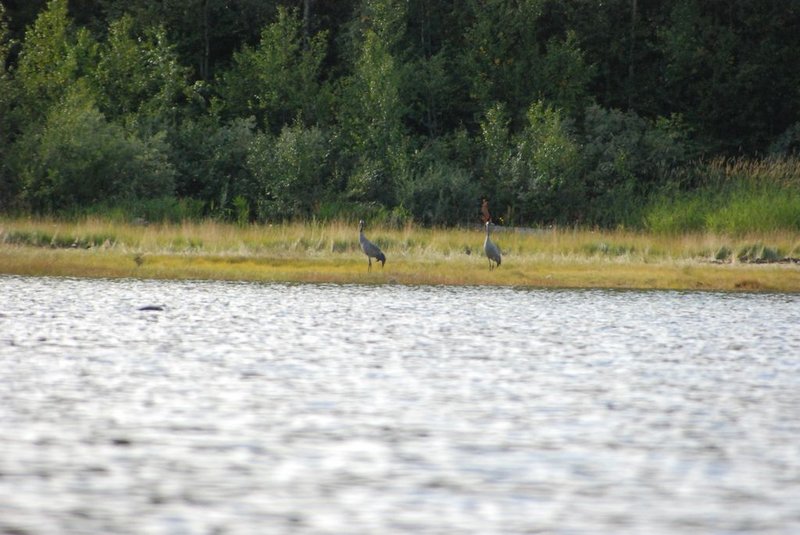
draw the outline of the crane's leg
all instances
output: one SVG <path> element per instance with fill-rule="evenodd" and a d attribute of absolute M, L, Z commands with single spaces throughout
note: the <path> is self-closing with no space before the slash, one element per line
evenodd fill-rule
<path fill-rule="evenodd" d="M 368 272 L 371 272 L 371 259 L 368 255 Z"/>

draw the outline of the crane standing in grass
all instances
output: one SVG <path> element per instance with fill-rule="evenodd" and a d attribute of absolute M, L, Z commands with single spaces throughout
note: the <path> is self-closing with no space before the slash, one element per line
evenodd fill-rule
<path fill-rule="evenodd" d="M 500 250 L 497 245 L 490 240 L 490 228 L 491 222 L 487 221 L 485 224 L 486 230 L 486 237 L 484 243 L 484 251 L 489 261 L 489 266 L 491 271 L 495 267 L 500 265 L 502 260 Z M 493 266 L 493 261 L 497 265 Z"/>
<path fill-rule="evenodd" d="M 374 258 L 381 263 L 382 269 L 385 263 L 386 257 L 379 247 L 368 240 L 364 235 L 363 231 L 364 225 L 364 221 L 360 219 L 359 226 L 359 236 L 360 248 L 368 258 L 368 271 L 371 271 L 371 258 Z"/>

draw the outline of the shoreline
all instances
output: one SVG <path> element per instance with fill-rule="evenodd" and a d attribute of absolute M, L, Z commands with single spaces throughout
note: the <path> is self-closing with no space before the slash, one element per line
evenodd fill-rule
<path fill-rule="evenodd" d="M 700 263 L 696 261 L 638 262 L 597 259 L 575 259 L 571 261 L 556 261 L 508 258 L 500 267 L 490 271 L 484 259 L 436 259 L 390 258 L 384 269 L 374 266 L 372 272 L 367 272 L 367 263 L 357 256 L 347 255 L 340 258 L 251 255 L 214 255 L 201 253 L 137 254 L 92 250 L 71 250 L 0 246 L 0 275 L 179 280 L 206 280 L 301 283 L 433 285 L 454 286 L 498 286 L 535 288 L 663 290 L 800 293 L 800 267 L 787 263 L 731 264 Z"/>
<path fill-rule="evenodd" d="M 0 274 L 97 278 L 186 279 L 279 282 L 528 287 L 533 288 L 587 288 L 608 289 L 800 292 L 800 236 L 790 231 L 732 237 L 709 234 L 658 235 L 626 230 L 536 229 L 520 233 L 515 229 L 500 229 L 494 237 L 503 252 L 503 265 L 491 271 L 482 249 L 483 231 L 475 228 L 431 229 L 410 225 L 400 228 L 368 227 L 364 233 L 387 254 L 385 268 L 376 264 L 368 274 L 366 256 L 359 250 L 357 226 L 346 222 L 315 222 L 240 226 L 212 221 L 141 225 L 98 219 L 67 221 L 46 219 L 0 218 Z"/>

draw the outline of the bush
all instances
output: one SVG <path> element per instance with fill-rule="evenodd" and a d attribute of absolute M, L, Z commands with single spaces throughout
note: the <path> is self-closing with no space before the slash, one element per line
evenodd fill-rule
<path fill-rule="evenodd" d="M 603 226 L 611 226 L 622 223 L 631 224 L 639 215 L 631 213 L 631 208 L 640 204 L 639 200 L 645 198 L 652 192 L 664 186 L 672 177 L 673 170 L 686 164 L 689 154 L 680 117 L 649 122 L 632 112 L 605 109 L 598 106 L 590 106 L 585 112 L 581 158 L 589 203 L 586 221 Z"/>
<path fill-rule="evenodd" d="M 24 198 L 36 212 L 54 212 L 116 199 L 147 198 L 172 195 L 174 187 L 174 171 L 166 157 L 166 144 L 162 134 L 145 140 L 127 134 L 121 126 L 107 122 L 88 97 L 78 89 L 50 112 L 41 131 L 31 129 L 17 146 L 18 152 L 15 164 L 24 184 Z"/>
<path fill-rule="evenodd" d="M 257 189 L 256 202 L 258 218 L 263 221 L 310 216 L 317 201 L 324 188 L 329 148 L 329 143 L 323 131 L 316 127 L 306 128 L 298 123 L 284 128 L 276 139 L 267 133 L 258 135 L 250 150 L 247 161 L 248 168 L 254 177 Z"/>
<path fill-rule="evenodd" d="M 530 107 L 528 113 L 528 126 L 516 137 L 514 152 L 509 163 L 508 186 L 517 192 L 519 215 L 525 220 L 543 223 L 557 221 L 565 222 L 579 215 L 583 206 L 584 192 L 579 173 L 579 148 L 573 139 L 570 126 L 564 120 L 560 111 L 538 102 Z"/>
<path fill-rule="evenodd" d="M 416 221 L 429 225 L 452 225 L 464 223 L 477 219 L 479 194 L 478 185 L 472 181 L 468 172 L 454 165 L 442 162 L 433 164 L 413 177 L 404 186 L 401 196 L 401 205 L 408 209 Z"/>
<path fill-rule="evenodd" d="M 206 214 L 236 221 L 242 213 L 243 206 L 235 204 L 235 199 L 242 198 L 248 205 L 248 217 L 254 216 L 252 207 L 256 205 L 258 193 L 253 176 L 248 167 L 248 160 L 253 142 L 256 138 L 255 121 L 252 117 L 245 119 L 237 119 L 221 126 L 212 116 L 199 121 L 188 121 L 172 134 L 172 157 L 177 171 L 176 192 L 179 196 L 199 199 L 205 206 Z"/>
<path fill-rule="evenodd" d="M 230 69 L 222 75 L 218 85 L 222 98 L 216 103 L 228 117 L 255 116 L 260 127 L 273 134 L 279 133 L 282 127 L 298 117 L 307 123 L 314 122 L 328 113 L 327 96 L 318 80 L 327 47 L 327 34 L 305 35 L 301 19 L 297 11 L 279 7 L 275 21 L 262 30 L 259 43 L 254 47 L 246 46 L 241 50 L 234 53 Z"/>
<path fill-rule="evenodd" d="M 508 223 L 515 223 L 514 218 L 522 223 L 564 221 L 573 219 L 581 213 L 584 198 L 583 183 L 580 176 L 580 161 L 578 147 L 574 139 L 569 121 L 565 120 L 561 111 L 539 101 L 530 106 L 527 115 L 528 124 L 517 135 L 512 135 L 509 130 L 510 121 L 503 105 L 496 105 L 488 109 L 481 126 L 483 156 L 483 195 L 487 197 L 495 213 L 505 212 L 508 216 Z"/>

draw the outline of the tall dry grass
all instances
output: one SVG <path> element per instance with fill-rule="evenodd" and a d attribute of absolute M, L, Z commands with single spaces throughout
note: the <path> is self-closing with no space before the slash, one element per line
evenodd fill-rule
<path fill-rule="evenodd" d="M 240 226 L 211 220 L 173 224 L 138 225 L 127 223 L 113 223 L 100 218 L 89 217 L 75 222 L 50 219 L 0 219 L 0 243 L 10 246 L 111 250 L 124 253 L 220 255 L 331 258 L 359 255 L 357 226 L 342 222 L 314 222 Z M 774 251 L 776 257 L 800 256 L 800 234 L 791 231 L 775 230 L 766 232 L 729 234 L 722 232 L 654 233 L 632 230 L 597 230 L 576 228 L 514 229 L 496 227 L 492 236 L 507 258 L 571 262 L 592 259 L 604 259 L 616 262 L 658 262 L 674 260 L 721 260 L 720 251 L 730 250 L 732 258 L 739 251 L 757 246 Z M 477 226 L 470 228 L 424 228 L 410 223 L 400 228 L 368 227 L 365 232 L 391 258 L 439 260 L 475 257 L 482 258 L 483 229 Z"/>
<path fill-rule="evenodd" d="M 627 230 L 603 231 L 573 228 L 525 229 L 496 229 L 493 238 L 503 252 L 503 266 L 490 272 L 482 250 L 484 234 L 480 227 L 447 229 L 418 227 L 412 224 L 399 228 L 367 227 L 368 236 L 382 247 L 387 256 L 387 266 L 367 272 L 366 259 L 359 250 L 357 226 L 342 222 L 239 226 L 212 221 L 148 225 L 118 224 L 94 218 L 68 222 L 46 219 L 0 219 L 0 273 L 30 275 L 311 282 L 498 285 L 561 287 L 690 289 L 800 291 L 800 269 L 791 264 L 755 265 L 746 262 L 800 254 L 800 242 L 794 233 L 778 232 L 737 236 L 711 233 L 654 234 Z"/>

